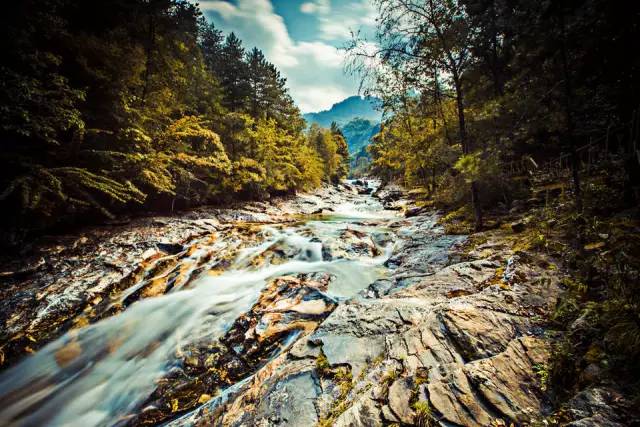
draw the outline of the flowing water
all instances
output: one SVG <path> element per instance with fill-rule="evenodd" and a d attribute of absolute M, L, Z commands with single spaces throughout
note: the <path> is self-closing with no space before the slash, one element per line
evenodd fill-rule
<path fill-rule="evenodd" d="M 128 415 L 136 412 L 154 390 L 157 382 L 175 365 L 180 349 L 203 338 L 212 339 L 222 336 L 237 317 L 251 308 L 268 282 L 276 277 L 304 273 L 326 272 L 334 277 L 328 289 L 328 295 L 338 300 L 351 297 L 385 274 L 384 264 L 393 250 L 394 238 L 388 227 L 397 214 L 386 210 L 372 197 L 361 196 L 334 207 L 332 215 L 309 218 L 298 223 L 254 227 L 249 239 L 229 230 L 226 239 L 203 238 L 188 251 L 176 257 L 177 265 L 159 277 L 147 277 L 127 288 L 116 301 L 126 308 L 120 313 L 79 329 L 72 330 L 0 375 L 0 425 L 106 426 L 118 424 Z M 159 296 L 132 301 L 146 286 L 170 276 L 172 280 L 167 292 Z M 345 242 L 350 236 L 363 237 L 371 242 L 372 252 L 357 250 Z M 226 262 L 221 261 L 221 253 L 226 254 Z"/>

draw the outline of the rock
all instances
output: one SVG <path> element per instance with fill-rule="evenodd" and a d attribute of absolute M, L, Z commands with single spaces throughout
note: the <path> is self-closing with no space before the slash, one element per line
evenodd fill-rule
<path fill-rule="evenodd" d="M 397 423 L 400 421 L 393 413 L 388 405 L 383 405 L 382 408 L 382 415 L 384 420 L 390 423 Z"/>
<path fill-rule="evenodd" d="M 349 304 L 340 305 L 322 324 L 311 336 L 311 340 L 317 345 L 321 345 L 330 365 L 342 365 L 347 364 L 351 367 L 353 377 L 358 377 L 363 370 L 375 359 L 385 352 L 385 335 L 396 333 L 407 327 L 413 319 L 419 318 L 422 307 L 418 304 L 392 300 L 383 302 L 363 300 Z"/>
<path fill-rule="evenodd" d="M 268 420 L 270 425 L 292 425 L 309 426 L 317 424 L 318 420 L 317 413 L 314 404 L 314 399 L 318 397 L 319 393 L 318 386 L 312 372 L 306 372 L 293 375 L 280 382 L 276 383 L 273 390 L 269 393 L 264 401 L 260 402 L 252 416 L 254 420 Z"/>
<path fill-rule="evenodd" d="M 441 414 L 443 423 L 453 423 L 458 425 L 471 426 L 488 426 L 494 418 L 491 409 L 486 407 L 474 394 L 472 387 L 463 371 L 461 366 L 457 365 L 451 365 L 442 367 L 443 373 L 440 378 L 428 384 L 428 390 L 432 407 Z"/>
<path fill-rule="evenodd" d="M 393 382 L 389 388 L 388 399 L 390 408 L 402 423 L 409 424 L 413 424 L 415 414 L 410 405 L 414 387 L 411 378 L 400 378 Z"/>
<path fill-rule="evenodd" d="M 332 278 L 323 272 L 271 279 L 248 311 L 230 320 L 224 335 L 216 340 L 207 335 L 208 322 L 202 325 L 198 340 L 181 346 L 175 365 L 157 384 L 157 389 L 142 406 L 146 409 L 126 420 L 132 424 L 163 423 L 185 412 L 174 424 L 269 426 L 276 425 L 313 425 L 327 420 L 338 426 L 377 426 L 389 423 L 420 423 L 411 404 L 416 399 L 429 407 L 442 425 L 488 426 L 498 418 L 514 424 L 527 424 L 548 408 L 538 375 L 547 362 L 548 346 L 542 336 L 543 329 L 536 319 L 553 306 L 558 281 L 545 280 L 547 272 L 525 257 L 512 257 L 507 246 L 496 240 L 476 248 L 471 261 L 460 262 L 449 250 L 466 238 L 445 236 L 434 215 L 412 207 L 404 218 L 365 220 L 329 236 L 316 237 L 312 226 L 295 226 L 310 243 L 310 254 L 303 253 L 298 246 L 281 240 L 247 265 L 252 269 L 294 258 L 306 261 L 349 259 L 375 256 L 393 242 L 395 251 L 386 263 L 387 274 L 359 295 L 339 302 L 326 295 Z M 280 203 L 277 209 L 270 205 L 250 204 L 244 208 L 192 213 L 193 218 L 211 216 L 227 222 L 167 218 L 163 232 L 176 233 L 179 228 L 185 235 L 137 235 L 138 229 L 128 229 L 125 250 L 113 251 L 121 245 L 101 246 L 90 255 L 119 268 L 99 271 L 81 259 L 64 258 L 67 272 L 88 277 L 87 284 L 69 298 L 56 313 L 73 313 L 76 306 L 90 321 L 127 288 L 125 306 L 147 296 L 163 294 L 174 287 L 189 287 L 191 272 L 206 266 L 215 275 L 234 263 L 237 253 L 224 245 L 231 241 L 240 249 L 259 247 L 269 233 L 256 224 L 246 224 L 242 221 L 283 221 L 274 217 L 273 210 L 290 214 L 321 211 L 341 200 L 352 202 L 363 199 L 340 188 L 327 188 Z M 45 300 L 66 290 L 70 280 L 59 280 L 49 294 L 43 278 L 1 303 L 2 307 Z M 613 420 L 602 406 L 578 402 L 575 407 L 576 422 Z M 403 191 L 391 185 L 375 192 L 385 205 L 395 207 L 405 204 Z M 57 355 L 58 362 L 72 368 L 89 350 L 70 346 Z M 154 248 L 137 271 L 126 269 L 150 248 Z M 26 330 L 30 321 L 9 317 L 18 327 L 11 334 Z M 73 317 L 52 319 L 51 326 L 77 320 Z M 177 242 L 156 252 L 153 242 Z M 11 343 L 22 348 L 31 345 L 26 337 Z M 367 230 L 372 224 L 384 230 L 372 235 Z M 95 244 L 93 235 L 78 251 Z M 509 257 L 503 278 L 499 269 Z"/>
<path fill-rule="evenodd" d="M 526 224 L 522 221 L 517 221 L 512 223 L 511 224 L 511 228 L 514 233 L 519 233 L 525 230 L 526 228 Z"/>
<path fill-rule="evenodd" d="M 417 216 L 425 212 L 425 208 L 423 207 L 411 207 L 406 210 L 404 214 L 405 217 L 408 218 Z"/>
<path fill-rule="evenodd" d="M 383 427 L 380 411 L 376 406 L 375 402 L 365 397 L 355 402 L 351 407 L 344 412 L 338 417 L 333 425 L 335 427 Z"/>
<path fill-rule="evenodd" d="M 481 401 L 488 402 L 504 416 L 510 420 L 519 424 L 526 424 L 530 423 L 540 416 L 540 410 L 543 406 L 540 378 L 536 375 L 534 367 L 546 365 L 549 357 L 549 345 L 540 339 L 531 337 L 522 337 L 510 342 L 505 351 L 493 357 L 480 360 L 465 365 L 464 371 L 469 380 L 474 384 L 481 396 Z"/>
<path fill-rule="evenodd" d="M 184 250 L 184 246 L 182 244 L 172 243 L 156 242 L 156 246 L 159 250 L 168 254 L 174 255 L 179 253 L 183 251 Z"/>
<path fill-rule="evenodd" d="M 167 412 L 167 402 L 178 401 L 178 410 L 183 411 L 191 408 L 197 403 L 182 396 L 211 394 L 219 387 L 223 388 L 248 376 L 264 365 L 287 347 L 290 340 L 298 338 L 291 358 L 307 359 L 319 355 L 319 351 L 309 346 L 306 337 L 336 306 L 335 301 L 324 293 L 331 278 L 323 273 L 312 280 L 307 276 L 296 277 L 284 276 L 273 280 L 263 290 L 258 300 L 249 311 L 237 318 L 223 337 L 213 344 L 207 341 L 185 348 L 185 371 L 182 375 L 164 378 L 145 406 L 154 405 L 157 410 L 139 415 L 132 424 L 157 423 L 166 420 L 172 412 Z M 274 385 L 274 391 L 261 407 L 264 415 L 275 416 L 280 423 L 299 419 L 312 424 L 318 421 L 310 395 L 317 398 L 316 385 L 311 373 L 295 375 L 282 382 Z M 304 398 L 300 393 L 309 393 Z"/>
<path fill-rule="evenodd" d="M 580 375 L 580 382 L 583 384 L 593 384 L 598 383 L 602 376 L 602 369 L 595 363 L 590 363 L 582 372 Z"/>
<path fill-rule="evenodd" d="M 598 426 L 615 427 L 621 427 L 627 424 L 621 420 L 626 414 L 626 408 L 620 406 L 624 401 L 622 395 L 616 391 L 605 387 L 594 387 L 588 388 L 580 392 L 569 401 L 566 406 L 568 415 L 573 419 L 573 422 L 567 424 L 567 426 L 576 427 L 594 427 Z"/>

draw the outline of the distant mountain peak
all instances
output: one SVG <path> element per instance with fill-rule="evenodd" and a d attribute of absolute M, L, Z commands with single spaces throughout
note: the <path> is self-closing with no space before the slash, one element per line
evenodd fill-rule
<path fill-rule="evenodd" d="M 316 123 L 323 127 L 329 127 L 333 121 L 342 126 L 343 125 L 357 118 L 367 119 L 377 124 L 381 119 L 381 112 L 377 110 L 380 100 L 374 97 L 363 97 L 358 95 L 354 95 L 334 104 L 330 109 L 314 113 L 308 113 L 303 115 L 309 124 Z"/>

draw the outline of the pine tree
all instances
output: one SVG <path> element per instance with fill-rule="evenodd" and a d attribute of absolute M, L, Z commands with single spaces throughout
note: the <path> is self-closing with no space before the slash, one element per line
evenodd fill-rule
<path fill-rule="evenodd" d="M 247 63 L 245 61 L 245 51 L 240 41 L 233 32 L 226 39 L 222 49 L 222 65 L 219 71 L 219 78 L 224 91 L 224 96 L 223 105 L 231 111 L 236 112 L 247 111 L 251 89 L 248 79 L 249 72 Z"/>

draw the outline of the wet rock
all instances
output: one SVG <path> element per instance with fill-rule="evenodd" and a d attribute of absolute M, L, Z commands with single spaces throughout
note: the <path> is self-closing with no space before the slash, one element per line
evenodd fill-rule
<path fill-rule="evenodd" d="M 396 201 L 400 199 L 404 196 L 404 192 L 402 188 L 394 184 L 388 184 L 388 185 L 381 187 L 373 193 L 373 196 L 379 199 L 383 204 L 392 202 Z"/>
<path fill-rule="evenodd" d="M 408 218 L 414 217 L 420 215 L 425 212 L 428 211 L 423 207 L 411 207 L 406 210 L 404 214 L 405 217 Z"/>
<path fill-rule="evenodd" d="M 547 273 L 523 258 L 507 265 L 508 278 L 502 276 L 503 261 L 512 255 L 499 243 L 477 250 L 473 261 L 457 262 L 448 251 L 464 237 L 445 236 L 434 215 L 424 214 L 375 223 L 386 228 L 376 236 L 361 232 L 369 224 L 365 221 L 336 235 L 311 241 L 319 251 L 308 257 L 282 241 L 246 264 L 248 269 L 296 256 L 327 259 L 371 257 L 392 242 L 396 249 L 387 264 L 389 273 L 360 295 L 339 303 L 326 295 L 331 276 L 320 273 L 272 279 L 250 310 L 232 321 L 225 335 L 216 340 L 205 337 L 176 350 L 176 366 L 158 381 L 158 387 L 139 414 L 131 416 L 130 424 L 161 423 L 189 410 L 183 425 L 313 425 L 322 422 L 345 426 L 375 426 L 390 423 L 418 423 L 412 404 L 415 398 L 428 405 L 443 425 L 485 426 L 500 418 L 514 424 L 526 424 L 545 412 L 546 403 L 537 372 L 547 363 L 548 346 L 543 338 L 536 316 L 544 315 L 553 304 L 558 282 L 547 280 Z M 237 252 L 214 242 L 240 241 L 238 249 L 263 243 L 266 232 L 253 225 L 245 225 L 237 221 L 277 221 L 270 206 L 251 205 L 239 211 L 215 211 L 216 223 L 197 222 L 204 214 L 199 213 L 179 226 L 187 236 L 199 235 L 207 244 L 190 244 L 182 238 L 159 237 L 160 228 L 174 230 L 174 218 L 142 239 L 131 229 L 123 240 L 129 249 L 116 252 L 101 246 L 98 257 L 119 267 L 109 269 L 109 280 L 104 280 L 104 270 L 95 272 L 82 261 L 66 255 L 68 275 L 88 274 L 81 291 L 55 305 L 66 322 L 89 305 L 85 321 L 113 303 L 110 296 L 128 288 L 125 304 L 189 285 L 191 270 L 205 267 L 213 274 L 233 265 Z M 337 200 L 358 201 L 357 196 L 340 188 L 328 188 L 278 204 L 278 211 L 286 214 L 308 212 L 331 206 Z M 3 307 L 21 304 L 32 314 L 39 303 L 67 288 L 59 281 L 48 295 L 35 287 L 11 293 L 10 302 L 0 301 Z M 401 191 L 390 186 L 375 193 L 389 206 L 403 204 Z M 72 345 L 59 354 L 59 363 L 72 364 L 84 354 Z M 594 404 L 580 414 L 584 420 L 604 420 L 607 415 Z M 13 333 L 21 333 L 31 323 L 24 317 L 9 317 Z M 156 250 L 153 243 L 159 240 L 184 247 L 175 253 Z M 133 273 L 126 267 L 151 248 L 144 267 Z M 25 333 L 14 341 L 24 347 L 30 343 Z M 303 230 L 305 238 L 314 236 L 310 228 Z M 92 245 L 92 239 L 78 248 Z"/>
<path fill-rule="evenodd" d="M 313 399 L 320 420 L 330 420 L 333 425 L 380 425 L 384 423 L 412 424 L 417 421 L 411 403 L 415 397 L 428 405 L 444 424 L 483 426 L 500 419 L 519 424 L 535 421 L 547 406 L 538 371 L 547 363 L 548 345 L 543 339 L 528 336 L 539 327 L 530 319 L 531 313 L 544 313 L 552 303 L 557 290 L 557 281 L 547 281 L 541 289 L 538 279 L 547 273 L 521 259 L 512 262 L 513 289 L 506 290 L 491 284 L 504 264 L 496 259 L 481 259 L 457 263 L 444 268 L 438 265 L 430 272 L 418 260 L 429 259 L 424 248 L 437 243 L 433 238 L 434 227 L 421 216 L 413 219 L 399 232 L 402 239 L 390 264 L 395 268 L 387 278 L 379 280 L 359 297 L 340 304 L 308 337 L 308 343 L 302 339 L 274 366 L 270 364 L 259 373 L 254 385 L 233 404 L 236 409 L 253 399 L 259 402 L 270 399 L 276 384 L 287 381 L 288 376 L 312 369 L 318 376 L 317 396 Z M 341 371 L 346 368 L 350 374 L 347 381 L 321 376 L 321 372 Z M 243 416 L 244 425 L 255 425 L 267 415 L 263 409 L 260 416 Z M 225 417 L 225 423 L 240 425 L 232 421 L 241 418 Z M 361 238 L 357 232 L 346 232 L 347 237 Z"/>
<path fill-rule="evenodd" d="M 203 342 L 182 351 L 186 354 L 184 358 L 185 371 L 179 375 L 170 376 L 162 380 L 159 387 L 145 406 L 151 405 L 158 409 L 144 413 L 130 423 L 134 425 L 167 420 L 175 410 L 183 411 L 194 407 L 202 394 L 213 395 L 220 388 L 236 383 L 254 372 L 288 346 L 290 341 L 310 333 L 336 306 L 335 301 L 324 294 L 331 278 L 327 274 L 317 276 L 320 280 L 314 281 L 303 275 L 299 277 L 281 277 L 274 280 L 263 290 L 258 300 L 248 312 L 240 316 L 218 342 Z M 313 406 L 308 399 L 300 397 L 300 393 L 310 388 L 302 385 L 315 384 L 308 375 L 301 375 L 277 385 L 276 391 L 263 405 L 263 409 L 271 411 L 279 405 L 280 409 L 275 415 L 274 422 L 285 423 L 289 420 L 303 419 L 312 423 L 317 420 Z M 314 349 L 302 347 L 302 341 L 295 351 L 301 358 L 310 357 Z M 298 403 L 294 406 L 282 405 L 282 399 Z"/>

